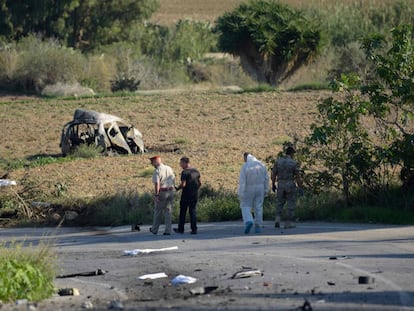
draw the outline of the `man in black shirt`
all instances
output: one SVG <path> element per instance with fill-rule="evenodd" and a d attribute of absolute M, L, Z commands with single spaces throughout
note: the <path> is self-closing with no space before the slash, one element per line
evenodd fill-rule
<path fill-rule="evenodd" d="M 198 170 L 192 167 L 191 168 L 189 157 L 184 157 L 180 159 L 180 165 L 183 170 L 181 174 L 181 183 L 176 189 L 177 191 L 182 189 L 182 193 L 180 203 L 180 208 L 179 223 L 178 228 L 174 228 L 174 232 L 179 233 L 184 233 L 184 227 L 187 210 L 188 207 L 190 217 L 191 229 L 191 234 L 197 234 L 196 211 L 196 207 L 198 199 L 198 190 L 201 185 L 200 178 L 200 174 Z"/>

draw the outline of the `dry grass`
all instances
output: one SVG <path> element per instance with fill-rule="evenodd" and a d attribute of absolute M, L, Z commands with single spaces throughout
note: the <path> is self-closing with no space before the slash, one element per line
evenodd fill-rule
<path fill-rule="evenodd" d="M 153 22 L 166 25 L 172 24 L 181 19 L 189 18 L 195 20 L 201 20 L 213 22 L 226 11 L 230 11 L 242 3 L 247 2 L 246 0 L 163 0 L 159 0 L 160 4 L 160 9 L 153 15 L 152 20 Z M 313 7 L 324 9 L 329 8 L 334 8 L 336 4 L 342 4 L 347 3 L 367 8 L 382 5 L 385 3 L 392 3 L 394 0 L 347 0 L 343 1 L 339 0 L 284 0 L 280 1 L 296 7 L 314 6 Z"/>
<path fill-rule="evenodd" d="M 178 144 L 183 154 L 162 153 L 163 161 L 172 166 L 177 174 L 181 172 L 178 163 L 180 157 L 184 154 L 190 157 L 195 165 L 201 170 L 203 181 L 211 185 L 216 189 L 222 188 L 235 191 L 237 186 L 239 170 L 242 163 L 242 153 L 247 150 L 263 160 L 270 155 L 275 155 L 282 147 L 274 142 L 286 137 L 291 137 L 295 132 L 303 136 L 307 132 L 314 115 L 317 100 L 326 93 L 309 92 L 297 93 L 267 93 L 223 94 L 215 92 L 196 92 L 189 91 L 178 93 L 165 93 L 114 98 L 113 97 L 75 100 L 44 100 L 38 99 L 19 101 L 11 101 L 0 105 L 0 130 L 4 135 L 4 140 L 0 147 L 0 153 L 4 159 L 19 159 L 40 154 L 51 155 L 60 153 L 59 145 L 60 131 L 63 125 L 70 120 L 75 109 L 79 107 L 115 114 L 129 120 L 141 130 L 147 147 Z M 136 189 L 140 192 L 151 191 L 151 180 L 143 172 L 149 168 L 148 155 L 127 156 L 76 160 L 71 162 L 50 164 L 40 167 L 28 169 L 28 173 L 46 193 L 52 193 L 57 183 L 64 184 L 68 189 L 66 195 L 74 198 L 114 193 L 119 191 Z M 25 173 L 24 168 L 11 173 L 10 177 L 19 180 Z"/>

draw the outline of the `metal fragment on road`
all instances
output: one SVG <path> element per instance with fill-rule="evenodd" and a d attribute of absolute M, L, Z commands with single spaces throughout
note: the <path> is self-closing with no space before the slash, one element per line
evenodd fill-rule
<path fill-rule="evenodd" d="M 263 276 L 263 272 L 261 270 L 257 269 L 253 269 L 249 270 L 243 270 L 235 273 L 231 278 L 231 279 L 235 279 L 246 278 L 256 276 Z"/>
<path fill-rule="evenodd" d="M 370 284 L 375 282 L 375 278 L 368 276 L 359 276 L 358 279 L 358 284 Z"/>
<path fill-rule="evenodd" d="M 86 301 L 82 303 L 82 308 L 85 309 L 93 309 L 94 307 L 92 302 L 90 301 Z"/>
<path fill-rule="evenodd" d="M 88 277 L 89 276 L 94 276 L 103 275 L 107 273 L 108 271 L 101 269 L 96 269 L 98 270 L 87 272 L 77 273 L 64 275 L 60 275 L 55 278 L 68 278 L 82 276 Z"/>
<path fill-rule="evenodd" d="M 123 310 L 124 308 L 124 307 L 121 301 L 113 300 L 109 303 L 108 309 L 110 309 Z"/>
<path fill-rule="evenodd" d="M 331 286 L 335 286 L 337 284 L 335 282 L 329 281 L 326 283 Z"/>
<path fill-rule="evenodd" d="M 161 278 L 165 278 L 169 276 L 166 273 L 162 272 L 159 273 L 156 273 L 143 275 L 138 277 L 138 279 L 143 280 L 152 280 Z"/>
<path fill-rule="evenodd" d="M 61 296 L 79 296 L 80 294 L 79 289 L 75 288 L 63 288 L 58 290 L 58 295 Z"/>
<path fill-rule="evenodd" d="M 346 256 L 332 256 L 328 258 L 330 259 L 328 260 L 339 260 L 350 259 L 350 257 Z"/>
<path fill-rule="evenodd" d="M 209 293 L 217 289 L 219 287 L 217 286 L 208 286 L 206 287 L 197 287 L 190 290 L 191 295 L 204 295 Z"/>

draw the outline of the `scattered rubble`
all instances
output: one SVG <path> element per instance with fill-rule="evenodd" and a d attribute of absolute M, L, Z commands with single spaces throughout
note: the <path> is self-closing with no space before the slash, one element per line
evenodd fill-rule
<path fill-rule="evenodd" d="M 375 282 L 375 278 L 368 276 L 359 276 L 358 279 L 358 284 L 370 284 Z"/>
<path fill-rule="evenodd" d="M 178 248 L 178 246 L 174 246 L 174 247 L 163 248 L 157 249 L 140 249 L 128 250 L 124 250 L 124 256 L 135 256 L 141 254 L 147 254 L 155 252 L 161 252 L 166 251 L 177 250 Z"/>
<path fill-rule="evenodd" d="M 208 294 L 213 291 L 214 291 L 219 287 L 217 286 L 209 286 L 205 287 L 198 287 L 194 288 L 189 291 L 191 295 L 195 295 L 193 296 L 199 295 L 203 295 Z"/>
<path fill-rule="evenodd" d="M 61 296 L 79 296 L 80 294 L 79 289 L 75 288 L 63 288 L 58 290 L 58 295 Z"/>
<path fill-rule="evenodd" d="M 101 269 L 96 269 L 98 270 L 87 272 L 77 273 L 64 275 L 60 275 L 55 278 L 68 278 L 82 276 L 88 277 L 86 276 L 92 276 L 103 275 L 107 273 L 108 271 Z"/>
<path fill-rule="evenodd" d="M 188 284 L 192 284 L 196 282 L 197 280 L 197 279 L 190 276 L 180 275 L 176 276 L 171 282 L 173 285 Z"/>
<path fill-rule="evenodd" d="M 160 273 L 148 274 L 140 276 L 139 278 L 138 276 L 138 279 L 143 280 L 152 280 L 161 278 L 165 278 L 169 276 L 166 273 L 162 272 Z"/>
<path fill-rule="evenodd" d="M 248 270 L 243 270 L 235 273 L 231 278 L 232 279 L 249 278 L 249 277 L 258 276 L 263 276 L 263 272 L 261 270 L 257 269 L 252 269 Z"/>

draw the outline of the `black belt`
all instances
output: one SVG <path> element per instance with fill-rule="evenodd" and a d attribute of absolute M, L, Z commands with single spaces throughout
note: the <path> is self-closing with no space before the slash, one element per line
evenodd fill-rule
<path fill-rule="evenodd" d="M 161 192 L 166 191 L 170 191 L 174 190 L 174 187 L 163 187 L 165 188 L 160 188 L 159 191 Z"/>

